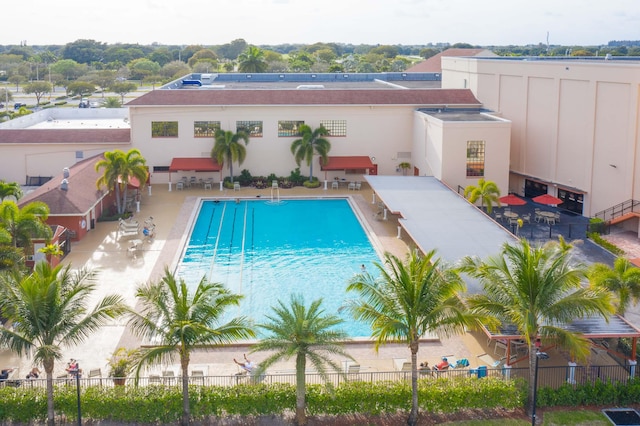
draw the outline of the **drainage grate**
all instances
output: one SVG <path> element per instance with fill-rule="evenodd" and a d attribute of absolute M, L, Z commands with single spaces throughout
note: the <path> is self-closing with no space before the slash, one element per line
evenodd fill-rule
<path fill-rule="evenodd" d="M 616 409 L 603 409 L 602 411 L 612 423 L 613 425 L 620 426 L 640 426 L 640 415 L 634 409 L 622 408 Z"/>

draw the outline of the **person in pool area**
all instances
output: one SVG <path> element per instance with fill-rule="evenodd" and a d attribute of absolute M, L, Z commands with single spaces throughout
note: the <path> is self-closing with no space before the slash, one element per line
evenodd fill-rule
<path fill-rule="evenodd" d="M 28 379 L 35 379 L 39 378 L 40 373 L 41 373 L 39 369 L 37 367 L 33 367 L 26 377 Z"/>
<path fill-rule="evenodd" d="M 448 361 L 446 357 L 443 357 L 440 363 L 439 363 L 433 368 L 436 370 L 443 370 L 449 367 L 449 365 Z"/>
<path fill-rule="evenodd" d="M 364 272 L 362 273 L 366 272 L 366 267 L 363 263 L 361 266 L 361 272 Z"/>
<path fill-rule="evenodd" d="M 252 371 L 256 368 L 255 364 L 246 357 L 246 354 L 243 354 L 245 362 L 241 362 L 237 361 L 234 357 L 233 361 L 238 365 L 244 370 L 243 372 L 238 374 L 243 374 L 247 373 L 251 374 Z"/>

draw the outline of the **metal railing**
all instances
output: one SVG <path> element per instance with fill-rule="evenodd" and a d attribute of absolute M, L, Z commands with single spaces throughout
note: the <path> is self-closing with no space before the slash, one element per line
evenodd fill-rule
<path fill-rule="evenodd" d="M 611 220 L 624 215 L 628 213 L 635 212 L 640 212 L 640 201 L 630 199 L 607 209 L 596 213 L 593 217 L 599 218 L 607 222 Z"/>
<path fill-rule="evenodd" d="M 627 366 L 611 365 L 601 366 L 594 365 L 590 366 L 577 366 L 539 367 L 539 386 L 547 386 L 555 389 L 566 383 L 580 385 L 602 381 L 621 382 L 625 383 L 632 378 L 632 368 Z M 284 374 L 266 374 L 257 377 L 245 374 L 211 376 L 191 376 L 188 381 L 192 385 L 230 387 L 242 385 L 286 383 L 294 385 L 296 380 L 295 372 Z M 419 371 L 419 378 L 425 380 L 462 377 L 488 377 L 529 380 L 529 368 L 511 368 L 499 367 L 480 371 L 473 368 L 458 368 L 442 371 Z M 328 381 L 335 387 L 347 382 L 386 382 L 411 381 L 411 371 L 388 371 L 384 372 L 364 370 L 352 373 L 327 373 Z M 138 386 L 182 386 L 182 377 L 165 377 L 152 375 L 138 378 Z M 82 388 L 94 386 L 115 387 L 114 378 L 93 378 L 80 378 L 80 384 Z M 46 378 L 6 381 L 0 385 L 30 387 L 46 387 Z M 306 373 L 306 384 L 325 384 L 323 378 L 318 373 Z M 76 386 L 76 378 L 55 378 L 53 386 Z M 135 382 L 132 377 L 124 380 L 124 386 L 134 386 Z"/>

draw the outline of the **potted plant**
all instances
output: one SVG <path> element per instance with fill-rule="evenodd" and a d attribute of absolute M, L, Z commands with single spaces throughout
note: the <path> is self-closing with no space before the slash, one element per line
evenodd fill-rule
<path fill-rule="evenodd" d="M 112 378 L 115 385 L 124 385 L 127 377 L 133 369 L 136 363 L 137 357 L 140 352 L 136 349 L 129 349 L 122 347 L 115 350 L 108 362 L 109 371 L 108 376 Z"/>
<path fill-rule="evenodd" d="M 401 162 L 398 166 L 399 169 L 402 169 L 402 172 L 405 177 L 409 168 L 410 170 L 411 164 L 407 162 Z"/>

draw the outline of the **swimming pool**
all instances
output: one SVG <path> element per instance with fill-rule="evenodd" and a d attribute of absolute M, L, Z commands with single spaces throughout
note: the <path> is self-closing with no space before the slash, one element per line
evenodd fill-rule
<path fill-rule="evenodd" d="M 260 323 L 280 299 L 288 304 L 290 294 L 299 293 L 303 295 L 307 304 L 322 296 L 325 312 L 339 315 L 346 321 L 342 328 L 352 337 L 370 336 L 370 329 L 368 325 L 355 322 L 348 314 L 338 312 L 347 297 L 345 291 L 348 280 L 359 271 L 363 263 L 372 271 L 372 262 L 379 261 L 378 255 L 347 199 L 284 200 L 276 203 L 264 200 L 220 201 L 202 201 L 187 244 L 178 267 L 178 275 L 194 285 L 205 275 L 211 281 L 224 283 L 231 291 L 245 296 L 238 310 L 231 312 L 229 316 L 244 315 Z"/>

